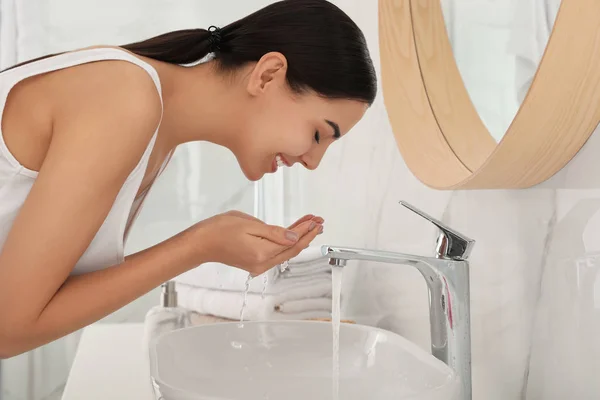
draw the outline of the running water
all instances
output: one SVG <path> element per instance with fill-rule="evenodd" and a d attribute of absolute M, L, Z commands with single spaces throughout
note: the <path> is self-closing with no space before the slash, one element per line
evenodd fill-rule
<path fill-rule="evenodd" d="M 245 289 L 243 297 L 243 302 L 240 314 L 240 324 L 244 323 L 243 322 L 244 317 L 244 313 L 247 303 L 247 298 L 251 281 L 253 277 L 251 274 L 248 274 L 248 277 L 245 284 Z"/>
<path fill-rule="evenodd" d="M 283 263 L 279 265 L 280 272 L 282 273 L 286 271 L 288 269 L 289 265 L 289 261 L 284 261 Z"/>
<path fill-rule="evenodd" d="M 263 287 L 261 295 L 261 299 L 265 300 L 265 296 L 268 283 L 268 272 L 266 272 L 264 273 L 263 282 Z"/>
<path fill-rule="evenodd" d="M 341 295 L 342 275 L 343 271 L 342 267 L 332 266 L 332 321 L 333 343 L 332 384 L 332 400 L 339 400 L 340 363 L 339 358 L 339 340 L 340 324 L 341 304 L 340 306 Z"/>

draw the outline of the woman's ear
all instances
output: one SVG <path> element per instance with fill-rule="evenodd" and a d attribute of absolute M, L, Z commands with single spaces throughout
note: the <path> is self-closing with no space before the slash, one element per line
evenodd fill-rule
<path fill-rule="evenodd" d="M 268 90 L 273 86 L 277 87 L 285 83 L 287 68 L 287 60 L 284 55 L 278 52 L 271 52 L 264 55 L 256 64 L 251 73 L 248 81 L 247 90 L 252 96 L 256 96 L 260 95 Z"/>

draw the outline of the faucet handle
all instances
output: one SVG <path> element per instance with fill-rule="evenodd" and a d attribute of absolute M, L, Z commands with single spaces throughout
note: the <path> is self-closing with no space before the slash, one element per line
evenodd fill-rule
<path fill-rule="evenodd" d="M 437 258 L 447 258 L 457 260 L 466 260 L 469 256 L 475 241 L 445 225 L 445 224 L 413 206 L 405 201 L 398 202 L 405 207 L 431 222 L 439 228 L 441 232 L 437 241 L 436 252 Z"/>

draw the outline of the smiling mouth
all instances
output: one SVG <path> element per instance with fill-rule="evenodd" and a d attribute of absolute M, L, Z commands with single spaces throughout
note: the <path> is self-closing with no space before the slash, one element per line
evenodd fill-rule
<path fill-rule="evenodd" d="M 276 172 L 279 167 L 283 167 L 285 166 L 290 167 L 291 165 L 281 154 L 277 154 L 274 159 L 272 163 L 272 172 Z"/>
<path fill-rule="evenodd" d="M 276 158 L 277 159 L 281 162 L 281 166 L 293 167 L 292 166 L 293 164 L 288 161 L 282 154 L 278 154 Z M 278 164 L 279 166 L 279 161 Z"/>
<path fill-rule="evenodd" d="M 282 158 L 278 153 L 275 158 L 275 159 L 277 166 L 277 167 L 281 167 L 285 166 L 285 164 Z"/>

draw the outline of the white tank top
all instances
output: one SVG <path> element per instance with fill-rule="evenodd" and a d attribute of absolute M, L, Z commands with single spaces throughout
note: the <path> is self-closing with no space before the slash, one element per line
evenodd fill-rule
<path fill-rule="evenodd" d="M 155 142 L 158 130 L 158 126 L 139 162 L 127 178 L 119 192 L 109 213 L 90 244 L 71 272 L 72 276 L 101 269 L 124 262 L 124 245 L 127 225 L 133 222 L 141 205 L 139 200 L 135 199 L 145 173 L 147 164 Z M 155 83 L 162 103 L 161 87 L 158 74 L 152 66 L 123 50 L 112 48 L 93 48 L 58 55 L 18 67 L 0 74 L 0 122 L 9 92 L 17 83 L 29 77 L 86 63 L 103 60 L 124 60 L 135 64 L 147 71 Z M 19 163 L 6 146 L 2 132 L 0 132 L 0 250 L 3 246 L 19 211 L 30 191 L 37 177 L 37 172 L 26 168 Z"/>

